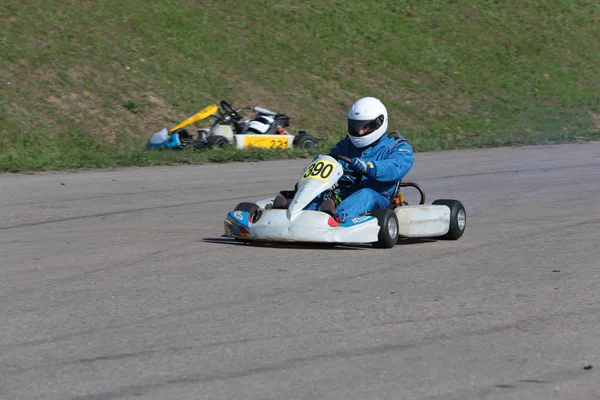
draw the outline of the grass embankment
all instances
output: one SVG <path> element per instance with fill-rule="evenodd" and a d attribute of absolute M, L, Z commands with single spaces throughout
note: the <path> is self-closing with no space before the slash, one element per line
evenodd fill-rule
<path fill-rule="evenodd" d="M 208 104 L 224 99 L 237 106 L 260 105 L 291 115 L 291 130 L 305 129 L 320 139 L 324 148 L 344 136 L 346 109 L 358 98 L 369 94 L 381 98 L 390 110 L 391 128 L 402 131 L 419 151 L 465 147 L 531 144 L 548 141 L 567 141 L 600 138 L 600 2 L 583 0 L 459 1 L 334 0 L 306 1 L 210 1 L 134 0 L 125 2 L 106 0 L 0 0 L 0 73 L 0 170 L 71 168 L 258 159 L 306 155 L 302 152 L 224 151 L 145 152 L 146 138 L 164 126 L 169 127 Z"/>

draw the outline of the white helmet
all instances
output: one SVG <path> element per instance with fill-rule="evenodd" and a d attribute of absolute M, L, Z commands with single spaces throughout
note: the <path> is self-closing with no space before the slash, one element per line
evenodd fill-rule
<path fill-rule="evenodd" d="M 360 99 L 353 104 L 348 112 L 348 135 L 353 145 L 358 148 L 363 148 L 373 143 L 386 133 L 388 125 L 388 114 L 386 108 L 380 100 L 372 97 L 366 97 Z"/>

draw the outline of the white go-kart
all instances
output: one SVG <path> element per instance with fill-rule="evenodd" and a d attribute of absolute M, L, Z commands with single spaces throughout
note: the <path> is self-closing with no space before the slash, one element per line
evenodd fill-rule
<path fill-rule="evenodd" d="M 324 198 L 334 195 L 340 179 L 344 176 L 348 179 L 352 172 L 344 169 L 337 160 L 349 163 L 351 159 L 340 155 L 319 155 L 306 169 L 296 185 L 295 190 L 279 192 L 287 198 L 287 204 L 277 204 L 276 198 L 263 199 L 254 203 L 244 202 L 237 205 L 234 210 L 229 212 L 224 222 L 225 236 L 252 242 L 292 242 L 346 244 L 370 243 L 378 248 L 390 248 L 397 244 L 399 238 L 431 238 L 457 240 L 463 235 L 466 225 L 466 213 L 461 201 L 445 199 L 436 200 L 431 204 L 425 204 L 425 194 L 421 186 L 412 182 L 398 182 L 389 208 L 374 210 L 366 214 L 348 218 L 340 224 L 328 213 L 321 211 L 305 210 L 304 208 L 319 195 L 324 194 Z M 413 187 L 419 191 L 421 199 L 419 205 L 407 205 L 401 189 L 406 187 Z"/>
<path fill-rule="evenodd" d="M 291 134 L 284 128 L 289 126 L 290 117 L 258 106 L 249 106 L 236 109 L 227 101 L 222 100 L 219 107 L 216 103 L 210 105 L 168 130 L 164 128 L 150 137 L 147 143 L 147 149 L 215 148 L 220 148 L 231 145 L 241 149 L 253 148 L 284 149 L 298 148 L 305 149 L 311 149 L 317 146 L 318 140 L 301 129 L 296 136 Z M 188 128 L 193 124 L 210 118 L 211 116 L 214 120 L 210 128 L 198 129 L 196 134 L 189 133 Z M 246 116 L 251 111 L 252 117 Z"/>

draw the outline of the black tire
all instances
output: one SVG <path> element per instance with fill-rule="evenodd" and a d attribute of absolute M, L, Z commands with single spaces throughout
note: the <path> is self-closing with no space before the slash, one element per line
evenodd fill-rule
<path fill-rule="evenodd" d="M 444 235 L 436 238 L 438 239 L 447 240 L 456 240 L 460 238 L 463 234 L 465 230 L 466 226 L 466 212 L 465 208 L 461 202 L 456 200 L 446 199 L 438 199 L 431 204 L 436 205 L 444 205 L 450 208 L 450 222 L 449 229 L 448 233 Z"/>
<path fill-rule="evenodd" d="M 373 211 L 372 215 L 377 218 L 380 228 L 377 242 L 372 243 L 373 246 L 377 248 L 392 248 L 397 244 L 398 240 L 399 224 L 395 212 L 391 209 L 382 209 Z"/>
<path fill-rule="evenodd" d="M 249 220 L 252 222 L 255 222 L 256 218 L 259 208 L 257 204 L 249 202 L 243 202 L 239 204 L 235 207 L 234 211 L 243 211 L 248 212 L 249 216 Z"/>
<path fill-rule="evenodd" d="M 272 205 L 272 209 L 287 209 L 287 201 L 286 197 L 282 194 L 278 194 L 275 198 L 273 203 Z"/>
<path fill-rule="evenodd" d="M 208 136 L 207 143 L 208 147 L 213 148 L 222 148 L 229 145 L 229 143 L 228 139 L 223 136 L 218 135 Z"/>
<path fill-rule="evenodd" d="M 312 136 L 308 134 L 303 134 L 301 135 L 297 135 L 294 139 L 294 143 L 293 141 L 294 146 L 303 149 L 312 149 L 316 148 L 318 143 L 316 139 Z"/>

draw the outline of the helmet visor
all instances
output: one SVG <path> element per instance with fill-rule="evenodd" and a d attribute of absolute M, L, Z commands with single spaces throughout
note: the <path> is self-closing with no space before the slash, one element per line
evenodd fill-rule
<path fill-rule="evenodd" d="M 349 135 L 354 136 L 364 136 L 369 134 L 375 131 L 381 127 L 383 123 L 384 119 L 384 115 L 382 114 L 375 119 L 369 120 L 358 120 L 348 119 L 348 131 Z"/>

